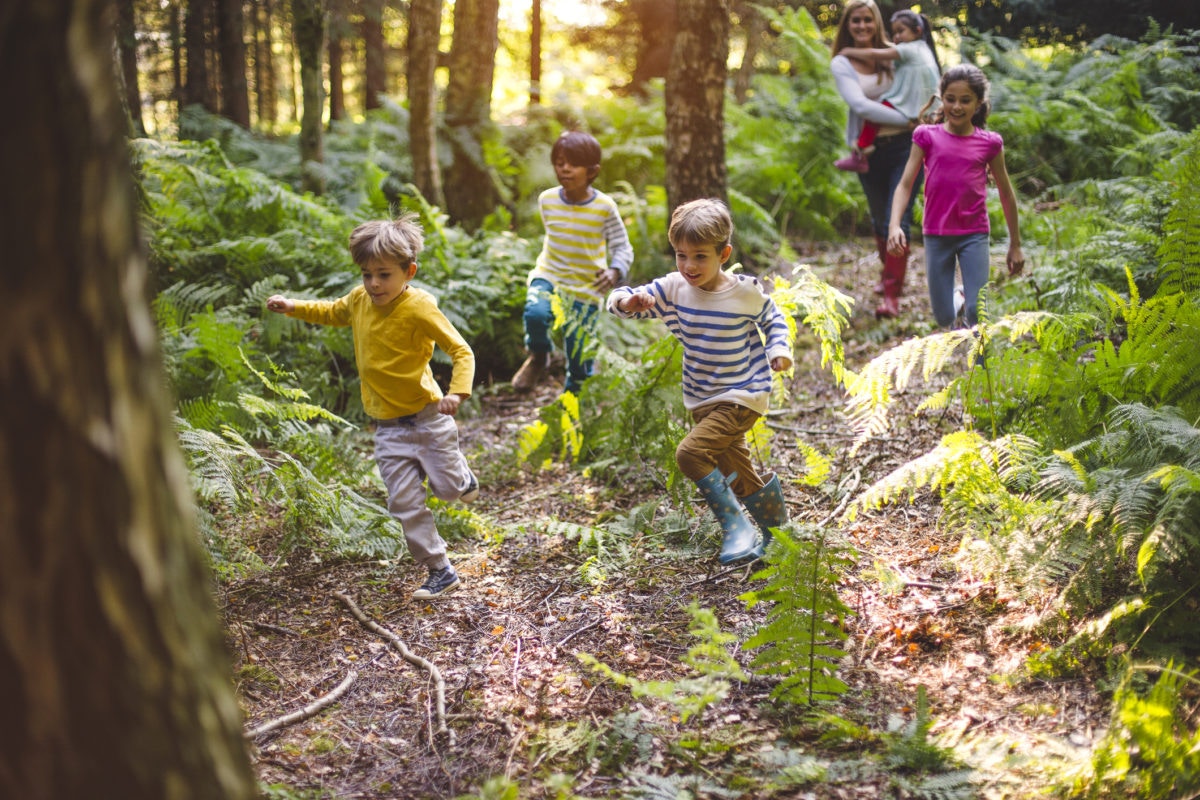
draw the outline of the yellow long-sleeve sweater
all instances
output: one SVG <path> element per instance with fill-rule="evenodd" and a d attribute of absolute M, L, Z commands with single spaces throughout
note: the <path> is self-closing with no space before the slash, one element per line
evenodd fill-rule
<path fill-rule="evenodd" d="M 429 367 L 435 343 L 449 355 L 453 364 L 449 392 L 466 396 L 471 394 L 475 365 L 474 352 L 437 306 L 436 299 L 429 293 L 411 285 L 387 306 L 376 307 L 361 285 L 336 301 L 295 301 L 295 307 L 289 316 L 311 323 L 352 327 L 355 355 L 361 382 L 362 400 L 365 412 L 375 419 L 389 419 L 414 413 L 444 396 Z"/>

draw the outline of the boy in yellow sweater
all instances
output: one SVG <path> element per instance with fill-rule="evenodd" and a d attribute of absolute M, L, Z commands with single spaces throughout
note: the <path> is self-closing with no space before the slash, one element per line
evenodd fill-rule
<path fill-rule="evenodd" d="M 336 301 L 303 301 L 275 295 L 267 299 L 267 309 L 311 323 L 352 327 L 364 409 L 375 422 L 375 457 L 388 491 L 388 510 L 401 523 L 413 560 L 429 569 L 428 579 L 412 596 L 417 600 L 438 599 L 460 586 L 460 579 L 446 557 L 446 545 L 426 504 L 425 478 L 432 493 L 442 500 L 475 501 L 479 492 L 478 482 L 458 446 L 458 428 L 453 418 L 463 400 L 471 395 L 475 359 L 471 348 L 439 309 L 433 295 L 409 284 L 417 272 L 417 256 L 423 247 L 423 234 L 412 213 L 394 220 L 365 222 L 351 233 L 349 245 L 352 258 L 361 270 L 363 284 Z M 429 367 L 435 343 L 451 357 L 453 364 L 449 393 L 443 395 Z"/>

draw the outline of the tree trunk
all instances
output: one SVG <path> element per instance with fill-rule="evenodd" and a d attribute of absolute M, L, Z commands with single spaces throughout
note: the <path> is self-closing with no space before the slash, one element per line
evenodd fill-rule
<path fill-rule="evenodd" d="M 172 99 L 175 103 L 177 116 L 182 101 L 184 88 L 183 75 L 183 55 L 182 14 L 179 2 L 171 2 L 169 12 L 169 36 L 172 56 L 171 60 L 172 78 Z"/>
<path fill-rule="evenodd" d="M 541 50 L 542 28 L 542 7 L 541 0 L 532 0 L 531 13 L 530 60 L 530 97 L 529 101 L 531 106 L 540 105 L 541 97 L 540 85 L 541 81 Z"/>
<path fill-rule="evenodd" d="M 634 70 L 628 90 L 637 95 L 644 95 L 648 84 L 653 78 L 666 78 L 670 65 L 679 3 L 675 0 L 633 0 L 630 9 L 637 19 L 640 33 Z"/>
<path fill-rule="evenodd" d="M 753 3 L 743 3 L 741 7 L 741 18 L 746 41 L 741 62 L 734 76 L 734 95 L 736 102 L 740 105 L 744 104 L 748 96 L 751 80 L 755 73 L 755 60 L 768 30 L 767 21 L 764 15 L 759 12 Z"/>
<path fill-rule="evenodd" d="M 293 0 L 293 21 L 294 35 L 300 63 L 302 98 L 301 128 L 299 142 L 303 188 L 319 195 L 325 191 L 322 119 L 323 115 L 322 56 L 325 44 L 324 0 Z"/>
<path fill-rule="evenodd" d="M 343 70 L 343 42 L 346 31 L 346 20 L 342 3 L 337 0 L 333 0 L 330 4 L 328 40 L 329 108 L 330 125 L 335 121 L 345 119 L 344 77 Z"/>
<path fill-rule="evenodd" d="M 498 48 L 498 0 L 456 0 L 454 7 L 454 30 L 450 58 L 450 74 L 446 97 L 445 120 L 449 131 L 453 157 L 444 187 L 449 217 L 469 229 L 478 228 L 488 214 L 494 211 L 499 201 L 499 189 L 484 158 L 483 141 L 494 133 L 490 115 L 490 102 L 493 85 L 495 56 Z"/>
<path fill-rule="evenodd" d="M 387 92 L 387 79 L 385 45 L 382 22 L 385 0 L 363 0 L 362 5 L 363 14 L 362 35 L 365 49 L 364 100 L 364 109 L 370 110 L 382 107 L 381 97 Z"/>
<path fill-rule="evenodd" d="M 102 0 L 10 4 L 0 19 L 0 85 L 20 116 L 9 120 L 0 154 L 0 204 L 6 211 L 0 231 L 0 293 L 9 308 L 0 337 L 0 674 L 0 797 L 42 800 L 104 796 L 126 798 L 252 798 L 258 794 L 241 733 L 241 715 L 231 689 L 229 663 L 194 522 L 186 471 L 174 437 L 154 320 L 149 312 L 145 260 L 139 250 L 138 215 L 111 56 L 111 4 Z"/>
<path fill-rule="evenodd" d="M 214 16 L 212 6 L 213 0 L 188 0 L 184 24 L 184 34 L 186 54 L 186 75 L 182 100 L 184 106 L 199 104 L 212 113 L 217 113 L 217 94 L 212 82 L 208 65 L 210 53 L 208 34 Z"/>
<path fill-rule="evenodd" d="M 136 137 L 146 137 L 146 131 L 142 115 L 137 56 L 137 44 L 135 18 L 133 0 L 119 0 L 116 5 L 116 41 L 123 95 L 132 135 Z"/>
<path fill-rule="evenodd" d="M 713 197 L 725 200 L 727 196 L 727 176 L 723 130 L 730 24 L 728 0 L 679 0 L 678 24 L 665 91 L 667 140 L 666 175 L 668 206 L 671 211 L 683 203 L 702 197 Z"/>
<path fill-rule="evenodd" d="M 409 109 L 409 135 L 414 183 L 429 203 L 444 209 L 446 203 L 437 151 L 436 127 L 437 103 L 435 75 L 438 62 L 443 0 L 412 0 L 410 6 L 408 40 L 408 65 L 407 78 Z"/>
<path fill-rule="evenodd" d="M 262 108 L 258 124 L 267 126 L 270 131 L 278 120 L 278 91 L 277 76 L 273 51 L 273 35 L 274 17 L 272 0 L 261 0 L 261 16 L 262 46 L 261 51 L 263 80 L 258 89 Z"/>
<path fill-rule="evenodd" d="M 220 60 L 222 112 L 225 117 L 247 130 L 250 126 L 244 27 L 244 16 L 242 0 L 218 0 L 218 33 Z"/>

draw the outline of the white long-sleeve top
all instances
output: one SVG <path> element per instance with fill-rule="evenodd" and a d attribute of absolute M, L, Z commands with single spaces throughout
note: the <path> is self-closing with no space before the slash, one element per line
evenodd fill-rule
<path fill-rule="evenodd" d="M 888 76 L 881 82 L 876 83 L 876 76 L 869 76 L 873 88 L 878 87 L 878 93 L 870 97 L 864 89 L 860 75 L 846 56 L 838 55 L 831 60 L 831 69 L 837 90 L 849 108 L 848 120 L 845 137 L 847 147 L 854 147 L 861 131 L 864 119 L 877 124 L 907 129 L 910 120 L 905 114 L 898 110 L 882 105 L 878 100 L 892 85 L 892 78 Z"/>
<path fill-rule="evenodd" d="M 609 311 L 622 318 L 660 319 L 683 346 L 683 391 L 685 408 L 692 410 L 717 402 L 734 402 L 764 415 L 768 409 L 772 385 L 771 359 L 781 356 L 792 359 L 792 345 L 786 319 L 757 278 L 742 274 L 730 275 L 734 280 L 726 288 L 712 292 L 693 287 L 675 271 L 639 288 L 619 287 L 608 296 L 607 305 Z M 645 311 L 629 312 L 620 310 L 616 303 L 638 291 L 644 291 L 654 299 L 655 305 Z"/>

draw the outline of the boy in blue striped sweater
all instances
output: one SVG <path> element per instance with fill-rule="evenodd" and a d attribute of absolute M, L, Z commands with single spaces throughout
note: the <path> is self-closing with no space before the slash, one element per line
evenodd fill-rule
<path fill-rule="evenodd" d="M 733 223 L 727 207 L 718 199 L 700 199 L 679 206 L 673 213 L 667 236 L 675 252 L 677 271 L 638 288 L 619 287 L 608 296 L 607 309 L 621 318 L 660 319 L 683 346 L 683 402 L 696 423 L 677 448 L 676 459 L 682 473 L 697 484 L 721 526 L 723 537 L 719 560 L 725 564 L 762 557 L 771 529 L 788 521 L 777 474 L 764 480 L 753 467 L 745 435 L 768 409 L 773 371 L 785 371 L 792 366 L 792 347 L 786 318 L 755 277 L 724 272 L 722 267 L 731 255 Z M 739 499 L 763 533 L 761 537 L 739 504 Z"/>

